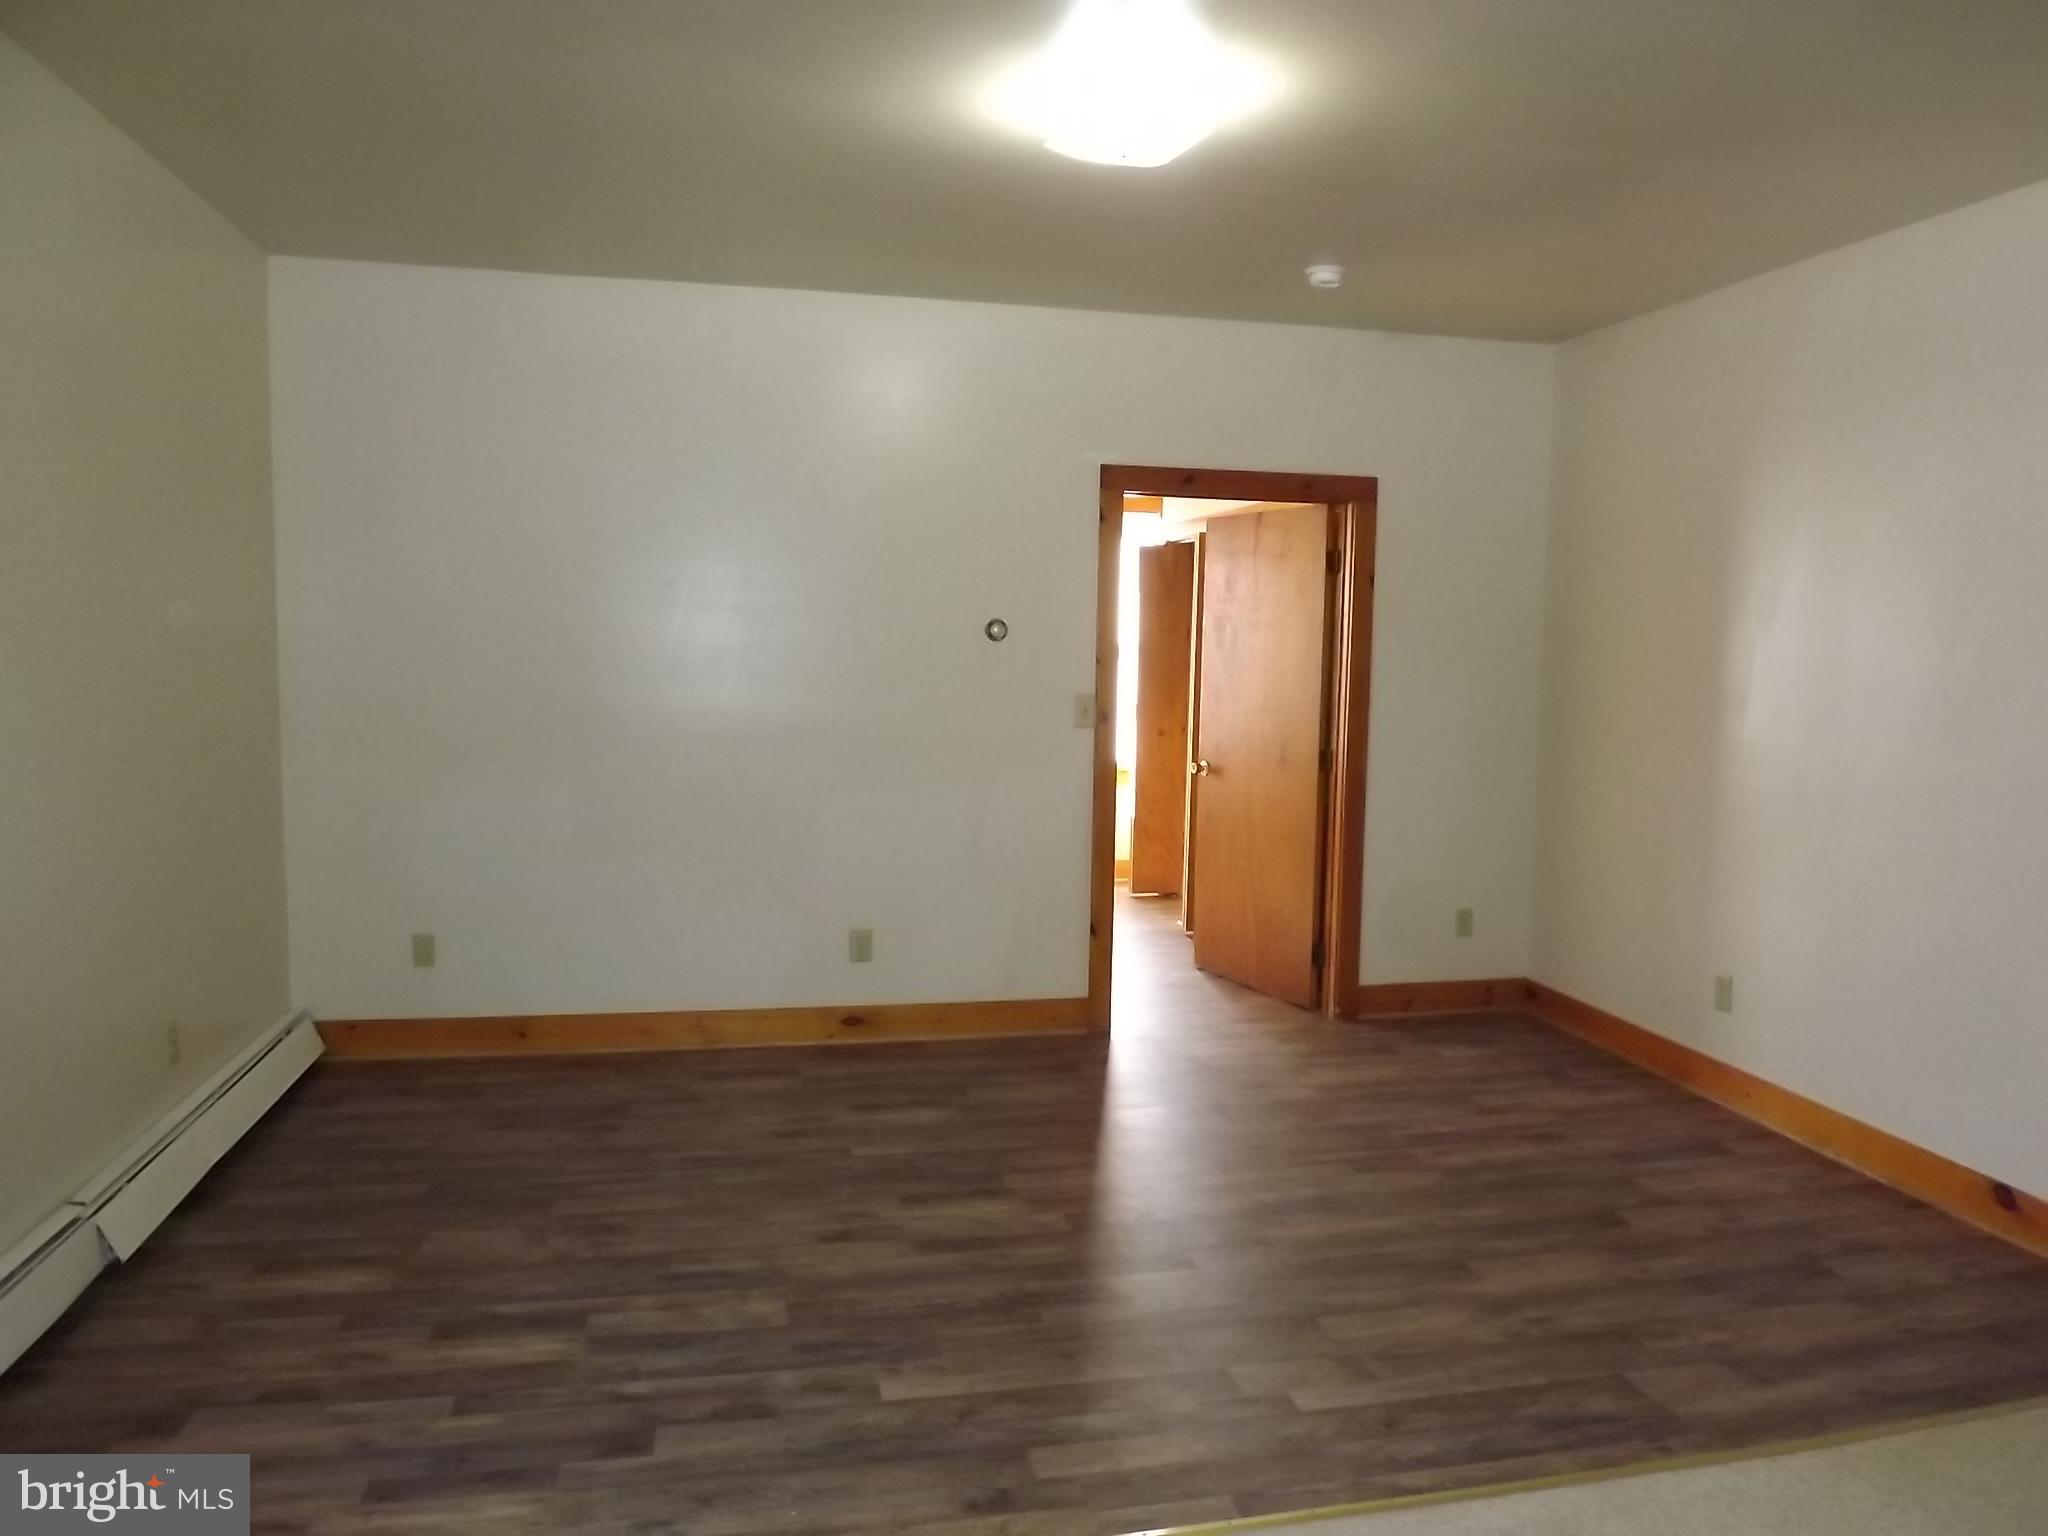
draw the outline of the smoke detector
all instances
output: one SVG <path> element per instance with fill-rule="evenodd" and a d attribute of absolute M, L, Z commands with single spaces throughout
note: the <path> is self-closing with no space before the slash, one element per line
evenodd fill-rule
<path fill-rule="evenodd" d="M 1343 267 L 1336 264 L 1323 263 L 1311 265 L 1306 268 L 1305 275 L 1308 282 L 1314 289 L 1333 290 L 1341 286 L 1344 275 Z"/>

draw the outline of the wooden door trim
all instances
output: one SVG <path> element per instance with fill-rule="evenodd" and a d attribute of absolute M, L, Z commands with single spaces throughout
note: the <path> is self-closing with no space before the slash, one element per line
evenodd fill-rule
<path fill-rule="evenodd" d="M 1189 705 L 1187 739 L 1191 758 L 1199 738 L 1202 647 L 1202 621 L 1205 584 L 1206 531 L 1199 530 L 1193 535 L 1194 561 L 1188 691 Z M 1182 925 L 1184 934 L 1191 938 L 1193 934 L 1195 905 L 1192 883 L 1195 837 L 1196 800 L 1199 793 L 1199 782 L 1190 771 L 1184 808 L 1183 855 L 1181 886 Z"/>
<path fill-rule="evenodd" d="M 1327 858 L 1323 1011 L 1330 1016 L 1347 1016 L 1355 1010 L 1361 986 L 1366 782 L 1369 738 L 1371 657 L 1377 521 L 1376 488 L 1339 506 L 1341 551 L 1336 593 L 1335 648 L 1332 665 L 1332 763 L 1326 839 Z"/>
<path fill-rule="evenodd" d="M 1115 737 L 1118 605 L 1125 486 L 1112 483 L 1106 471 L 1101 481 L 1099 499 L 1095 669 L 1095 723 L 1092 762 L 1091 851 L 1089 873 L 1088 1023 L 1092 1030 L 1107 1032 L 1110 1027 L 1115 863 L 1115 812 L 1116 790 Z"/>
<path fill-rule="evenodd" d="M 1134 494 L 1295 504 L 1305 503 L 1334 504 L 1376 499 L 1378 481 L 1372 477 L 1106 464 L 1103 469 L 1103 487 Z"/>
<path fill-rule="evenodd" d="M 1324 849 L 1326 946 L 1322 1011 L 1341 1015 L 1350 1009 L 1361 976 L 1366 762 L 1378 481 L 1375 477 L 1107 464 L 1099 475 L 1095 728 L 1091 830 L 1088 1015 L 1092 1029 L 1106 1031 L 1110 1026 L 1115 864 L 1115 742 L 1118 588 L 1125 495 L 1206 497 L 1257 502 L 1316 503 L 1336 508 L 1342 519 L 1337 647 L 1331 683 L 1333 764 Z"/>

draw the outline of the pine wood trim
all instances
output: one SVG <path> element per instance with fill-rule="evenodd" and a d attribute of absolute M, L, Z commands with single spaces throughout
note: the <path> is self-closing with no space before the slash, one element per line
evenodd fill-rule
<path fill-rule="evenodd" d="M 1964 1221 L 2048 1258 L 2048 1201 L 2005 1185 L 1993 1178 L 1538 982 L 1526 983 L 1528 1004 L 1541 1019 Z"/>
<path fill-rule="evenodd" d="M 1305 474 L 1243 470 L 1175 468 L 1159 466 L 1107 465 L 1102 470 L 1102 485 L 1120 492 L 1146 495 L 1241 500 L 1253 502 L 1335 504 L 1376 499 L 1377 479 L 1369 476 Z"/>
<path fill-rule="evenodd" d="M 1365 907 L 1365 832 L 1370 713 L 1370 689 L 1377 531 L 1376 481 L 1364 496 L 1338 507 L 1341 526 L 1341 559 L 1336 592 L 1335 651 L 1332 660 L 1332 761 L 1326 847 L 1330 865 L 1326 874 L 1324 929 L 1326 948 L 1324 1011 L 1340 1018 L 1354 1013 L 1361 988 L 1363 915 Z"/>
<path fill-rule="evenodd" d="M 671 1011 L 512 1016 L 322 1020 L 317 1026 L 330 1054 L 338 1058 L 372 1059 L 690 1050 L 764 1046 L 811 1045 L 1086 1033 L 1090 1027 L 1090 1004 L 1087 998 L 735 1010 Z"/>
<path fill-rule="evenodd" d="M 1354 987 L 1344 1016 L 1360 1020 L 1497 1011 L 1524 1011 L 1529 1008 L 1528 983 L 1519 977 L 1398 983 L 1360 984 Z"/>
<path fill-rule="evenodd" d="M 1203 606 L 1206 589 L 1205 565 L 1208 535 L 1205 529 L 1198 529 L 1191 538 L 1195 551 L 1189 668 L 1189 707 L 1187 737 L 1191 749 L 1200 738 L 1200 703 L 1203 644 Z M 1183 858 L 1180 895 L 1182 928 L 1188 939 L 1194 936 L 1196 911 L 1192 877 L 1194 868 L 1196 803 L 1202 781 L 1191 774 L 1187 780 L 1188 788 L 1184 811 Z"/>
<path fill-rule="evenodd" d="M 1094 687 L 1096 712 L 1093 745 L 1091 839 L 1089 893 L 1088 998 L 1091 1028 L 1106 1033 L 1110 1028 L 1115 867 L 1117 771 L 1115 745 L 1118 615 L 1124 488 L 1104 475 L 1099 486 L 1098 553 Z"/>

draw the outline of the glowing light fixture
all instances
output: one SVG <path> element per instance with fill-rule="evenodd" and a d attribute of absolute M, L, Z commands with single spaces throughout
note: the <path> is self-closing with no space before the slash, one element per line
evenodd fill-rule
<path fill-rule="evenodd" d="M 1079 0 L 1046 49 L 1005 71 L 994 84 L 989 105 L 1003 121 L 1041 136 L 1047 149 L 1087 162 L 1147 168 L 1164 165 L 1207 138 L 1215 129 L 1255 111 L 1277 92 L 1277 79 L 1264 62 L 1214 36 L 1187 0 Z"/>

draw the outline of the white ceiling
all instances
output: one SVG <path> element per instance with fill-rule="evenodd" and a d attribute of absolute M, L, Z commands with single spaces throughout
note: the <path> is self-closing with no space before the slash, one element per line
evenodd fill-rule
<path fill-rule="evenodd" d="M 1066 162 L 976 117 L 966 97 L 999 58 L 1044 39 L 1062 12 L 1061 0 L 0 0 L 0 25 L 272 251 L 340 257 L 877 292 L 1536 339 L 1558 339 L 2048 175 L 2048 0 L 1207 0 L 1217 30 L 1268 53 L 1293 82 L 1280 106 L 1156 172 Z M 1335 295 L 1308 290 L 1300 269 L 1320 259 L 1347 264 L 1351 280 Z"/>

